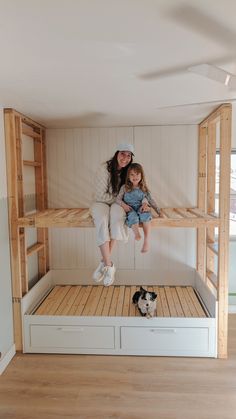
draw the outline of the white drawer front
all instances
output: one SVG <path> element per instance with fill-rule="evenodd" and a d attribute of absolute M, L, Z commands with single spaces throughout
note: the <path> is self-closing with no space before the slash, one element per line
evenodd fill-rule
<path fill-rule="evenodd" d="M 60 326 L 38 325 L 30 325 L 30 341 L 32 347 L 76 348 L 113 349 L 115 340 L 114 331 L 114 327 L 104 326 Z"/>
<path fill-rule="evenodd" d="M 168 353 L 173 352 L 188 352 L 195 351 L 207 352 L 209 349 L 209 329 L 204 327 L 200 328 L 162 327 L 121 327 L 121 347 L 126 350 L 130 350 L 167 351 Z"/>

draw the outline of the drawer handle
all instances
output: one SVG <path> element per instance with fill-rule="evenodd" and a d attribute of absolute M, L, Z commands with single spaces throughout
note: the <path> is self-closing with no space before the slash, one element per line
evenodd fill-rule
<path fill-rule="evenodd" d="M 58 327 L 57 330 L 63 332 L 84 332 L 84 328 L 81 327 L 77 328 L 68 328 Z"/>
<path fill-rule="evenodd" d="M 176 329 L 172 328 L 156 328 L 154 329 L 150 329 L 150 332 L 155 333 L 176 333 Z"/>

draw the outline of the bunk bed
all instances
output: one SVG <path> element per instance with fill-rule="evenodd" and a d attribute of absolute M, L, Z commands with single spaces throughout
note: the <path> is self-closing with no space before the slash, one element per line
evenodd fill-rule
<path fill-rule="evenodd" d="M 197 259 L 194 283 L 183 286 L 157 286 L 149 283 L 147 289 L 156 291 L 158 295 L 157 314 L 149 320 L 140 316 L 131 302 L 132 295 L 137 289 L 136 285 L 115 285 L 108 288 L 99 285 L 69 284 L 61 282 L 49 269 L 48 228 L 62 227 L 94 227 L 88 208 L 48 208 L 47 199 L 47 183 L 45 149 L 45 128 L 10 108 L 5 110 L 5 123 L 8 181 L 11 256 L 12 270 L 13 306 L 16 349 L 26 352 L 132 355 L 186 356 L 218 357 L 225 358 L 227 354 L 227 305 L 228 291 L 227 276 L 228 264 L 230 149 L 231 145 L 231 106 L 227 104 L 221 106 L 199 125 L 198 196 L 198 208 L 162 208 L 160 217 L 153 217 L 152 224 L 153 228 L 168 227 L 197 228 Z M 36 212 L 27 215 L 24 208 L 23 169 L 24 165 L 34 167 L 36 183 Z M 220 185 L 219 214 L 215 214 L 215 178 L 216 122 L 220 120 Z M 38 254 L 39 280 L 29 291 L 28 284 L 27 257 L 34 253 Z M 22 132 L 34 139 L 34 161 L 27 161 L 22 159 L 21 140 Z M 25 230 L 29 227 L 37 228 L 37 243 L 27 248 Z M 218 244 L 215 240 L 215 227 L 219 230 Z M 214 266 L 214 257 L 218 259 L 216 273 Z"/>

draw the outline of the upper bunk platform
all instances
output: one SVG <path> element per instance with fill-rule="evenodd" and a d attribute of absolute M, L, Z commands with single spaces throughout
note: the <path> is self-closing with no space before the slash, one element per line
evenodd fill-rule
<path fill-rule="evenodd" d="M 23 217 L 18 218 L 18 227 L 35 227 L 39 228 L 50 227 L 62 227 L 66 228 L 71 227 L 94 227 L 94 224 L 88 208 L 62 208 L 58 209 L 47 209 L 43 211 L 28 214 Z M 151 223 L 153 227 L 188 227 L 192 228 L 211 225 L 212 226 L 219 226 L 219 218 L 214 214 L 207 214 L 198 208 L 162 208 L 160 217 L 154 215 Z"/>

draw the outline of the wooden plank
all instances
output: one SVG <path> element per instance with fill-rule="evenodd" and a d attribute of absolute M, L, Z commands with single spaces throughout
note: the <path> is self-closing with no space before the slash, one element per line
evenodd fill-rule
<path fill-rule="evenodd" d="M 80 209 L 71 209 L 65 208 L 63 209 L 53 209 L 48 212 L 29 214 L 28 216 L 20 217 L 18 220 L 18 226 L 23 227 L 29 226 L 42 227 L 93 227 L 94 224 L 88 208 L 81 209 L 82 212 L 78 212 Z M 192 212 L 192 216 L 184 217 L 180 215 L 181 209 L 163 209 L 163 211 L 168 212 L 170 218 L 157 217 L 152 219 L 151 223 L 152 227 L 189 227 L 191 228 L 203 226 L 218 226 L 219 222 L 218 218 L 205 214 L 198 209 L 184 209 L 185 211 Z M 171 213 L 174 217 L 170 217 Z"/>
<path fill-rule="evenodd" d="M 177 317 L 177 312 L 175 306 L 173 297 L 171 291 L 170 287 L 166 286 L 164 287 L 166 296 L 171 317 Z"/>
<path fill-rule="evenodd" d="M 44 244 L 42 243 L 37 243 L 27 248 L 27 256 L 29 256 L 35 253 L 40 251 L 43 247 L 44 249 Z"/>
<path fill-rule="evenodd" d="M 188 286 L 186 288 L 193 303 L 197 311 L 199 317 L 207 317 L 205 312 L 200 303 L 192 287 Z"/>
<path fill-rule="evenodd" d="M 108 316 L 109 311 L 111 303 L 114 290 L 114 286 L 110 286 L 108 290 L 108 291 L 105 302 L 102 312 L 102 316 Z"/>
<path fill-rule="evenodd" d="M 83 316 L 93 316 L 96 310 L 102 291 L 103 286 L 93 286 L 92 290 L 88 299 L 85 307 L 82 313 Z"/>
<path fill-rule="evenodd" d="M 20 269 L 21 277 L 20 279 L 21 281 L 22 295 L 24 295 L 28 292 L 29 286 L 29 282 L 27 264 L 27 256 L 26 241 L 25 234 L 24 234 L 20 236 L 20 256 L 19 254 L 20 262 Z"/>
<path fill-rule="evenodd" d="M 41 138 L 41 137 L 40 133 L 36 132 L 32 129 L 29 127 L 23 126 L 22 133 L 27 136 L 31 137 L 35 139 L 36 138 Z"/>
<path fill-rule="evenodd" d="M 119 289 L 118 299 L 116 309 L 115 315 L 118 316 L 122 316 L 122 312 L 123 308 L 124 300 L 125 286 L 120 286 Z"/>
<path fill-rule="evenodd" d="M 163 317 L 170 317 L 170 314 L 167 300 L 164 287 L 159 287 L 159 293 L 162 307 L 163 313 Z"/>
<path fill-rule="evenodd" d="M 39 162 L 35 161 L 23 160 L 23 165 L 26 166 L 36 167 L 40 167 L 41 165 Z"/>
<path fill-rule="evenodd" d="M 177 294 L 179 298 L 179 300 L 181 304 L 185 317 L 192 317 L 192 315 L 191 310 L 190 310 L 188 305 L 185 299 L 185 296 L 182 288 L 184 287 L 177 286 L 176 289 Z"/>
<path fill-rule="evenodd" d="M 132 302 L 132 298 L 135 293 L 135 292 L 139 290 L 139 287 L 135 286 L 131 286 L 130 291 L 130 308 L 129 315 L 133 317 L 137 316 L 135 315 L 137 314 L 135 305 Z"/>
<path fill-rule="evenodd" d="M 114 290 L 111 302 L 110 309 L 108 315 L 111 316 L 115 316 L 116 314 L 116 309 L 118 301 L 119 292 L 119 288 L 120 287 L 116 286 L 115 285 Z"/>
<path fill-rule="evenodd" d="M 209 270 L 207 270 L 206 275 L 207 273 L 207 277 L 210 281 L 216 290 L 218 289 L 218 282 L 217 275 L 213 272 Z"/>
<path fill-rule="evenodd" d="M 220 224 L 219 231 L 219 246 L 218 269 L 218 297 L 219 301 L 218 320 L 218 353 L 220 358 L 226 358 L 227 356 L 228 315 L 228 284 L 229 238 L 229 208 L 230 184 L 231 152 L 231 131 L 232 107 L 224 107 L 221 112 L 220 127 L 220 182 L 219 205 Z"/>
<path fill-rule="evenodd" d="M 86 286 L 81 286 L 80 289 L 77 294 L 72 304 L 67 313 L 69 316 L 75 315 L 76 310 L 77 310 L 82 299 L 84 295 L 86 290 Z"/>
<path fill-rule="evenodd" d="M 60 286 L 55 286 L 37 309 L 34 313 L 36 315 L 40 315 L 47 314 L 47 308 L 51 308 L 49 307 L 52 305 L 55 300 L 56 295 L 59 291 L 60 290 Z"/>
<path fill-rule="evenodd" d="M 172 296 L 176 310 L 177 314 L 177 317 L 184 317 L 184 313 L 182 308 L 181 303 L 180 301 L 175 287 L 172 287 L 170 288 Z"/>
<path fill-rule="evenodd" d="M 71 286 L 68 292 L 63 301 L 58 308 L 55 313 L 55 315 L 67 315 L 73 304 L 80 291 L 81 287 L 82 286 Z"/>
<path fill-rule="evenodd" d="M 56 295 L 55 299 L 53 301 L 51 305 L 50 303 L 50 307 L 47 307 L 47 315 L 55 315 L 56 312 L 62 302 L 69 291 L 70 290 L 70 286 L 68 285 L 66 286 L 61 286 L 59 290 Z"/>
<path fill-rule="evenodd" d="M 127 286 L 125 287 L 124 302 L 123 307 L 122 316 L 129 316 L 130 306 L 132 304 L 131 295 L 131 287 Z"/>
<path fill-rule="evenodd" d="M 103 287 L 102 292 L 102 293 L 99 300 L 98 305 L 95 312 L 95 316 L 101 316 L 102 314 L 103 308 L 105 304 L 106 299 L 108 291 L 109 288 L 107 287 Z"/>
<path fill-rule="evenodd" d="M 157 295 L 157 317 L 163 317 L 163 313 L 162 304 L 160 296 L 159 287 L 157 286 L 153 286 L 153 290 Z"/>
<path fill-rule="evenodd" d="M 89 297 L 90 293 L 92 290 L 92 286 L 86 286 L 85 289 L 84 293 L 74 314 L 77 315 L 81 315 L 85 307 L 87 301 Z"/>
<path fill-rule="evenodd" d="M 175 208 L 163 208 L 162 210 L 163 214 L 165 214 L 167 218 L 168 218 L 173 220 L 178 219 L 182 220 L 183 219 L 182 215 L 175 210 Z"/>
<path fill-rule="evenodd" d="M 207 244 L 207 248 L 211 251 L 217 256 L 218 256 L 218 243 L 212 243 L 208 242 Z"/>
<path fill-rule="evenodd" d="M 21 351 L 23 346 L 22 339 L 23 334 L 22 333 L 22 325 L 21 306 L 21 299 L 17 298 L 13 298 L 13 307 L 12 305 L 13 312 L 14 332 L 14 342 L 16 350 L 17 351 Z"/>
<path fill-rule="evenodd" d="M 16 137 L 16 130 L 14 113 L 4 110 L 5 134 L 6 159 L 7 167 L 7 178 L 8 200 L 9 223 L 10 237 L 11 263 L 12 285 L 12 290 L 13 298 L 22 298 L 22 290 L 20 266 L 20 262 L 19 258 L 20 252 L 20 237 L 19 239 L 17 220 L 19 215 L 18 212 L 18 196 L 17 173 L 17 160 Z"/>
<path fill-rule="evenodd" d="M 182 287 L 183 294 L 185 298 L 185 300 L 188 306 L 191 313 L 191 316 L 194 317 L 199 317 L 198 311 L 196 309 L 194 304 L 193 303 L 192 299 L 191 299 L 187 289 L 187 287 Z"/>

